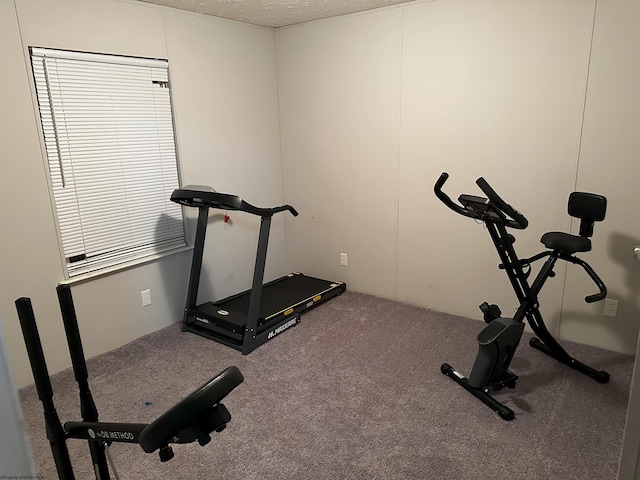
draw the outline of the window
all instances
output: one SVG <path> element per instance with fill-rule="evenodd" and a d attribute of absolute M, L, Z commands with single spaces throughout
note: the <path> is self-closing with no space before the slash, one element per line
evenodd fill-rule
<path fill-rule="evenodd" d="M 181 206 L 170 201 L 171 192 L 178 187 L 178 176 L 167 61 L 36 48 L 31 48 L 31 59 L 43 132 L 52 192 L 67 275 L 72 277 L 111 268 L 184 246 L 184 231 Z"/>

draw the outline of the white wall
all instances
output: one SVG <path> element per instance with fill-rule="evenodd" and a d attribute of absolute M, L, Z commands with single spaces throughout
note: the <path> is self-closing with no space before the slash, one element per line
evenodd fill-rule
<path fill-rule="evenodd" d="M 164 15 L 170 72 L 176 116 L 182 184 L 207 184 L 219 191 L 239 195 L 250 203 L 262 207 L 270 207 L 283 204 L 283 195 L 275 54 L 275 36 L 273 30 L 197 16 L 168 11 Z M 226 224 L 220 221 L 225 212 L 211 211 L 199 295 L 200 301 L 219 299 L 251 287 L 260 221 L 258 217 L 238 212 L 228 212 L 231 220 Z M 284 227 L 287 215 L 281 214 L 273 218 L 270 237 L 265 278 L 272 279 L 288 273 L 284 247 Z M 195 222 L 198 209 L 190 209 L 189 216 Z"/>
<path fill-rule="evenodd" d="M 589 80 L 589 94 L 585 112 L 585 126 L 578 182 L 579 188 L 588 189 L 597 184 L 607 183 L 608 187 L 609 214 L 606 222 L 598 226 L 598 230 L 606 232 L 608 241 L 598 247 L 603 256 L 611 260 L 604 265 L 603 275 L 614 280 L 608 282 L 610 295 L 620 299 L 622 322 L 617 318 L 605 323 L 590 322 L 582 326 L 575 320 L 584 310 L 584 306 L 574 302 L 563 304 L 563 319 L 568 309 L 571 321 L 563 322 L 562 328 L 579 340 L 595 336 L 605 338 L 607 343 L 628 345 L 636 336 L 640 318 L 640 262 L 633 262 L 633 248 L 640 243 L 638 206 L 640 202 L 640 169 L 638 154 L 640 147 L 638 128 L 640 121 L 640 97 L 638 93 L 640 82 L 640 29 L 638 25 L 640 17 L 640 1 L 621 2 L 598 2 L 598 15 L 595 23 L 591 74 Z M 618 476 L 619 480 L 640 480 L 640 342 L 639 338 L 637 348 Z"/>
<path fill-rule="evenodd" d="M 0 438 L 0 474 L 5 478 L 33 478 L 35 472 L 25 429 L 23 416 L 5 353 L 6 349 L 3 332 L 0 324 L 0 430 L 2 434 Z"/>
<path fill-rule="evenodd" d="M 638 17 L 631 2 L 590 1 L 472 1 L 444 0 L 412 4 L 280 29 L 276 32 L 285 189 L 285 199 L 308 213 L 304 221 L 287 228 L 287 251 L 294 266 L 304 271 L 347 282 L 348 288 L 480 319 L 477 307 L 484 300 L 499 303 L 507 316 L 517 305 L 504 272 L 497 270 L 498 257 L 484 228 L 448 210 L 433 195 L 433 185 L 442 170 L 452 174 L 445 190 L 455 199 L 459 193 L 480 193 L 473 181 L 483 175 L 504 198 L 527 216 L 531 227 L 517 234 L 516 249 L 524 258 L 544 249 L 538 240 L 545 231 L 571 229 L 566 203 L 570 191 L 587 189 L 610 197 L 609 214 L 603 225 L 595 226 L 594 251 L 584 256 L 609 285 L 612 297 L 620 300 L 618 319 L 602 318 L 602 304 L 584 305 L 583 298 L 596 290 L 578 266 L 559 266 L 541 295 L 542 311 L 551 330 L 565 338 L 630 353 L 634 352 L 638 326 L 637 282 L 622 279 L 631 257 L 616 258 L 618 238 L 637 242 L 638 128 L 638 92 L 637 76 L 624 73 L 638 68 Z M 339 266 L 339 252 L 349 253 L 349 267 Z M 612 89 L 618 89 L 613 103 L 607 104 Z M 624 28 L 619 28 L 615 17 L 625 17 Z M 601 119 L 599 109 L 607 109 L 607 116 Z"/>
<path fill-rule="evenodd" d="M 33 382 L 12 301 L 21 296 L 32 297 L 51 374 L 70 366 L 54 288 L 63 276 L 33 95 L 27 49 L 30 45 L 66 49 L 167 58 L 169 62 L 182 183 L 208 184 L 220 191 L 239 194 L 258 206 L 271 206 L 283 203 L 275 56 L 275 36 L 273 30 L 153 6 L 139 2 L 108 0 L 60 0 L 53 2 L 20 0 L 0 2 L 0 44 L 3 68 L 0 95 L 0 206 L 1 226 L 0 311 L 7 340 L 8 357 L 18 386 Z M 87 357 L 107 351 L 182 318 L 191 254 L 185 251 L 151 263 L 77 285 L 72 288 Z M 250 287 L 258 230 L 257 218 L 232 213 L 232 222 L 224 226 L 212 213 L 200 296 L 212 300 Z M 284 218 L 274 222 L 266 275 L 271 278 L 288 272 L 284 251 Z M 141 307 L 140 290 L 151 288 L 152 306 Z"/>
<path fill-rule="evenodd" d="M 639 338 L 636 354 L 629 398 L 625 428 L 618 472 L 618 480 L 640 480 L 640 340 Z"/>
<path fill-rule="evenodd" d="M 498 303 L 508 316 L 517 303 L 504 273 L 496 268 L 497 256 L 488 234 L 483 227 L 448 210 L 433 195 L 433 184 L 443 170 L 452 176 L 445 189 L 455 199 L 459 193 L 481 193 L 473 181 L 483 175 L 504 198 L 529 218 L 532 226 L 523 234 L 517 234 L 516 250 L 525 256 L 541 250 L 540 233 L 555 228 L 568 228 L 565 197 L 574 185 L 579 139 L 582 101 L 584 97 L 593 6 L 590 2 L 434 2 L 405 8 L 401 147 L 399 155 L 401 178 L 399 189 L 400 207 L 398 293 L 400 299 L 478 318 L 477 306 L 485 300 Z M 545 313 L 559 306 L 561 289 L 545 289 L 542 305 Z"/>
<path fill-rule="evenodd" d="M 356 290 L 393 298 L 396 280 L 398 162 L 401 35 L 402 10 L 394 9 L 277 30 L 278 71 L 285 198 L 301 212 L 297 220 L 287 225 L 287 252 L 296 270 L 323 278 L 345 281 Z M 337 268 L 340 251 L 348 253 L 348 269 Z"/>
<path fill-rule="evenodd" d="M 582 292 L 589 288 L 589 280 L 578 270 L 572 269 L 568 273 L 562 311 L 561 335 L 586 343 L 592 343 L 598 338 L 597 344 L 631 353 L 635 352 L 635 342 L 640 324 L 640 269 L 633 258 L 633 247 L 640 244 L 640 128 L 640 1 L 599 0 L 597 4 L 580 155 L 576 189 L 586 191 L 602 191 L 609 201 L 606 221 L 596 224 L 591 257 L 595 257 L 593 265 L 608 286 L 608 296 L 619 300 L 617 318 L 601 317 L 602 305 L 586 305 L 582 300 Z"/>

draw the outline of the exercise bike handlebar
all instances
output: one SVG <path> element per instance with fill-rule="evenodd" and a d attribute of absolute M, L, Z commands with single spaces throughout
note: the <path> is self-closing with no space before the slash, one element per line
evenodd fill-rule
<path fill-rule="evenodd" d="M 508 225 L 517 229 L 525 229 L 528 225 L 528 220 L 519 212 L 501 198 L 486 181 L 482 176 L 476 180 L 476 183 L 487 196 L 490 201 L 504 213 L 514 221 Z"/>
<path fill-rule="evenodd" d="M 528 220 L 520 213 L 503 200 L 487 182 L 482 176 L 476 180 L 476 183 L 487 197 L 489 204 L 487 205 L 496 216 L 493 220 L 498 220 L 506 226 L 517 229 L 525 229 L 528 225 Z M 472 218 L 484 220 L 476 211 L 468 209 L 461 205 L 454 202 L 447 194 L 442 191 L 442 187 L 449 177 L 448 173 L 443 172 L 440 176 L 434 187 L 434 191 L 436 195 L 445 205 L 458 214 Z"/>
<path fill-rule="evenodd" d="M 592 276 L 588 269 L 587 271 L 591 277 L 599 288 L 599 292 L 597 294 L 589 295 L 585 297 L 585 303 L 592 303 L 600 301 L 605 299 L 607 295 L 607 291 L 606 287 L 603 283 L 597 276 Z"/>
<path fill-rule="evenodd" d="M 605 299 L 607 295 L 607 289 L 604 283 L 590 265 L 584 261 L 576 257 L 571 257 L 567 258 L 564 258 L 572 263 L 580 265 L 587 273 L 591 279 L 596 285 L 600 291 L 598 293 L 586 296 L 584 300 L 587 303 L 593 303 Z"/>
<path fill-rule="evenodd" d="M 438 179 L 434 187 L 434 191 L 436 196 L 448 207 L 452 210 L 459 214 L 464 216 L 473 217 L 473 214 L 460 205 L 455 203 L 447 194 L 442 191 L 442 187 L 446 181 L 449 177 L 449 173 L 443 172 Z"/>

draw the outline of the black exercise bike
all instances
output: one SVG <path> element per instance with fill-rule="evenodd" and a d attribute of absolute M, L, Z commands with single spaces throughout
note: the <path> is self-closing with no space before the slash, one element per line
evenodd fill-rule
<path fill-rule="evenodd" d="M 499 307 L 484 302 L 480 307 L 487 325 L 478 336 L 479 349 L 469 377 L 465 377 L 445 362 L 441 367 L 441 371 L 498 413 L 502 419 L 513 420 L 514 412 L 491 396 L 492 391 L 497 391 L 505 387 L 514 388 L 518 377 L 508 369 L 523 332 L 525 318 L 537 337 L 530 340 L 530 345 L 561 362 L 602 383 L 608 382 L 610 374 L 592 368 L 571 357 L 551 334 L 546 327 L 539 309 L 538 295 L 547 279 L 554 276 L 553 266 L 559 259 L 581 266 L 598 287 L 599 292 L 584 298 L 587 303 L 603 300 L 607 293 L 604 283 L 587 263 L 576 257 L 576 253 L 590 251 L 594 222 L 603 220 L 606 212 L 606 198 L 592 193 L 574 192 L 570 194 L 568 202 L 568 214 L 580 220 L 579 235 L 557 232 L 544 233 L 541 240 L 546 250 L 530 258 L 520 259 L 514 249 L 515 237 L 507 232 L 507 228 L 524 229 L 529 225 L 527 219 L 499 196 L 482 177 L 475 182 L 487 197 L 461 194 L 456 204 L 441 190 L 449 175 L 443 172 L 434 187 L 435 194 L 445 205 L 458 214 L 483 222 L 493 241 L 501 261 L 499 268 L 505 270 L 520 304 L 513 318 L 502 318 Z M 547 258 L 532 283 L 528 282 L 532 262 Z"/>

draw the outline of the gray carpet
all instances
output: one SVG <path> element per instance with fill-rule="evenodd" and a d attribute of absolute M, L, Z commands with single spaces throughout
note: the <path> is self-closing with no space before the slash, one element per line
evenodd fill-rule
<path fill-rule="evenodd" d="M 89 361 L 90 384 L 102 421 L 149 422 L 195 388 L 229 365 L 237 365 L 246 380 L 223 401 L 233 416 L 227 428 L 203 448 L 195 444 L 174 446 L 175 459 L 161 464 L 156 454 L 145 454 L 138 445 L 114 444 L 111 449 L 121 480 L 166 479 L 281 479 L 526 479 L 599 480 L 616 479 L 634 357 L 563 341 L 565 348 L 579 360 L 612 374 L 610 383 L 602 385 L 529 347 L 526 332 L 511 367 L 520 377 L 517 389 L 498 392 L 497 398 L 515 411 L 516 419 L 508 423 L 440 372 L 440 363 L 447 362 L 466 375 L 477 351 L 475 338 L 483 323 L 358 293 L 348 292 L 304 315 L 300 324 L 247 356 L 194 334 L 182 333 L 177 323 Z M 19 391 L 40 480 L 57 478 L 44 432 L 41 407 L 32 385 Z M 60 420 L 79 420 L 78 394 L 71 370 L 52 376 Z M 86 442 L 68 441 L 77 479 L 93 479 Z"/>

